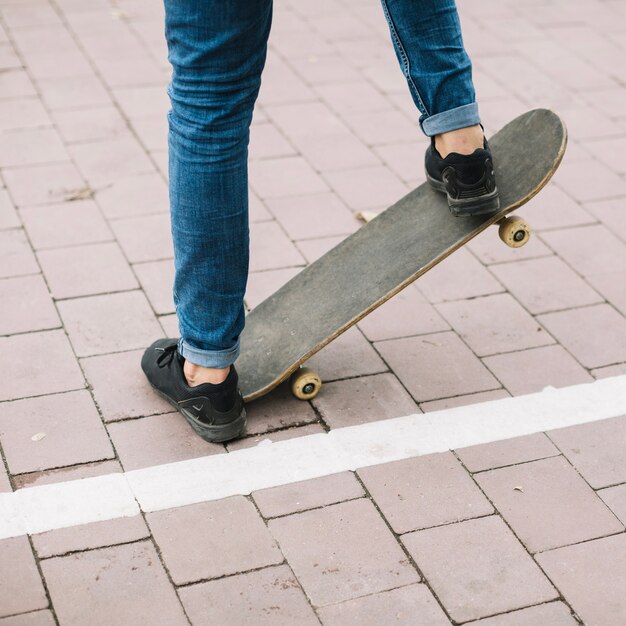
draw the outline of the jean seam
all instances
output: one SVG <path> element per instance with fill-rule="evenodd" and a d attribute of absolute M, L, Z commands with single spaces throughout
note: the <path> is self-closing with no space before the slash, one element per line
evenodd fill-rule
<path fill-rule="evenodd" d="M 389 26 L 392 38 L 401 56 L 403 69 L 406 78 L 410 88 L 413 92 L 419 103 L 420 110 L 423 114 L 428 116 L 429 112 L 425 106 L 422 98 L 410 74 L 410 64 L 408 56 L 398 34 L 388 9 L 386 0 L 381 0 L 385 17 Z"/>

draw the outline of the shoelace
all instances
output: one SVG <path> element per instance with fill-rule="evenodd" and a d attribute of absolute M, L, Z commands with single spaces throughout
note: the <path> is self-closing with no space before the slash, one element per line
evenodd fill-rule
<path fill-rule="evenodd" d="M 175 343 L 165 348 L 156 348 L 156 350 L 163 353 L 157 358 L 157 363 L 158 367 L 162 368 L 170 365 L 177 351 L 177 344 Z"/>

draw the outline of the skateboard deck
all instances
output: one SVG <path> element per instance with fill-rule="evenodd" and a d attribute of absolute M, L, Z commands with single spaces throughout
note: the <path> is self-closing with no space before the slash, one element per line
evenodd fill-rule
<path fill-rule="evenodd" d="M 315 374 L 299 368 L 313 355 L 368 314 L 491 225 L 500 222 L 500 235 L 513 247 L 523 244 L 530 233 L 527 225 L 510 218 L 503 224 L 505 216 L 532 198 L 549 180 L 561 162 L 567 143 L 567 132 L 561 119 L 550 110 L 537 109 L 517 117 L 488 140 L 493 154 L 501 208 L 498 213 L 486 216 L 454 217 L 449 211 L 445 194 L 435 191 L 426 183 L 419 186 L 302 271 L 248 314 L 241 340 L 241 354 L 237 363 L 242 394 L 247 401 L 261 397 L 292 375 L 292 392 L 302 399 L 315 397 L 322 383 Z"/>

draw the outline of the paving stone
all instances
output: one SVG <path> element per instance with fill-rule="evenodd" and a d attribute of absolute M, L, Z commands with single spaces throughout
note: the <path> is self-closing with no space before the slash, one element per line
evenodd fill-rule
<path fill-rule="evenodd" d="M 476 486 L 469 475 L 451 453 L 433 454 L 359 469 L 358 474 L 381 511 L 395 532 L 400 534 L 415 530 L 492 514 L 493 508 Z"/>
<path fill-rule="evenodd" d="M 482 360 L 485 364 L 513 395 L 521 395 L 540 391 L 549 386 L 556 387 L 562 387 L 594 381 L 593 377 L 568 353 L 561 346 L 555 345 L 488 357 Z"/>
<path fill-rule="evenodd" d="M 260 200 L 256 194 L 249 190 L 249 218 L 251 223 L 262 221 L 267 221 L 273 219 L 272 216 L 267 209 L 264 203 Z"/>
<path fill-rule="evenodd" d="M 537 561 L 561 592 L 566 600 L 585 624 L 622 624 L 626 618 L 626 596 L 623 592 L 626 582 L 626 533 L 615 536 L 591 541 L 550 551 L 537 556 Z"/>
<path fill-rule="evenodd" d="M 86 390 L 22 400 L 0 404 L 0 438 L 10 471 L 14 474 L 30 472 L 111 458 L 115 456 L 114 452 L 90 395 Z"/>
<path fill-rule="evenodd" d="M 200 438 L 189 426 L 183 416 L 176 412 L 108 424 L 108 430 L 120 461 L 127 471 L 222 453 L 226 452 L 222 445 L 209 443 Z"/>
<path fill-rule="evenodd" d="M 414 285 L 411 285 L 394 296 L 359 322 L 359 328 L 370 341 L 377 341 L 449 330 L 449 326 L 431 305 L 426 300 Z"/>
<path fill-rule="evenodd" d="M 50 78 L 58 78 L 78 76 L 92 76 L 93 70 L 84 54 L 79 49 L 73 48 L 68 50 L 62 50 L 37 53 L 30 53 L 28 56 L 28 62 L 29 72 L 35 80 L 44 80 Z"/>
<path fill-rule="evenodd" d="M 4 188 L 0 188 L 0 230 L 17 228 L 21 228 L 21 223 L 18 217 L 18 215 L 6 189 Z"/>
<path fill-rule="evenodd" d="M 3 177 L 17 207 L 26 207 L 35 205 L 55 203 L 62 201 L 69 195 L 78 190 L 85 188 L 85 182 L 72 163 L 58 163 L 26 167 L 12 168 L 3 170 Z"/>
<path fill-rule="evenodd" d="M 352 472 L 344 472 L 309 480 L 301 481 L 253 492 L 252 495 L 262 515 L 266 518 L 281 516 L 329 505 L 344 501 L 364 497 L 364 491 Z"/>
<path fill-rule="evenodd" d="M 267 60 L 263 75 L 263 82 L 258 101 L 260 105 L 264 107 L 271 104 L 289 104 L 299 102 L 312 100 L 315 96 L 309 87 L 290 68 L 286 63 L 270 50 L 267 56 Z"/>
<path fill-rule="evenodd" d="M 56 130 L 43 128 L 38 129 L 21 129 L 11 133 L 11 141 L 3 141 L 0 145 L 0 167 L 13 167 L 69 161 L 69 156 Z"/>
<path fill-rule="evenodd" d="M 249 151 L 249 159 L 256 160 L 267 158 L 274 158 L 284 156 L 293 156 L 297 154 L 296 151 L 287 138 L 271 123 L 265 123 L 261 124 L 256 124 L 251 127 Z"/>
<path fill-rule="evenodd" d="M 0 617 L 46 608 L 49 603 L 32 552 L 27 536 L 21 536 L 12 538 L 0 540 L 0 556 L 3 566 L 0 570 Z"/>
<path fill-rule="evenodd" d="M 453 620 L 462 622 L 543 602 L 557 598 L 558 593 L 499 517 L 492 516 L 411 533 L 403 536 L 402 540 L 437 596 Z"/>
<path fill-rule="evenodd" d="M 329 170 L 323 174 L 330 186 L 345 203 L 353 210 L 364 210 L 386 208 L 393 204 L 406 195 L 409 189 L 389 168 L 381 165 L 351 169 L 343 169 L 339 171 Z"/>
<path fill-rule="evenodd" d="M 271 199 L 267 201 L 268 207 L 291 239 L 304 239 L 349 234 L 357 230 L 360 225 L 352 213 L 334 194 L 326 193 L 301 196 L 297 196 Z"/>
<path fill-rule="evenodd" d="M 20 213 L 29 236 L 35 249 L 53 248 L 113 240 L 113 235 L 93 201 L 86 200 L 48 206 L 43 209 L 39 207 L 35 208 L 22 209 Z"/>
<path fill-rule="evenodd" d="M 151 115 L 144 117 L 136 117 L 132 118 L 132 126 L 142 145 L 147 150 L 151 150 L 167 152 L 168 148 L 168 121 L 166 115 L 159 115 L 157 116 Z M 166 153 L 166 162 L 168 162 Z"/>
<path fill-rule="evenodd" d="M 278 431 L 262 434 L 247 436 L 233 441 L 227 444 L 228 452 L 255 447 L 299 437 L 317 434 L 323 434 L 327 431 L 318 423 L 312 423 L 304 426 L 298 426 Z"/>
<path fill-rule="evenodd" d="M 110 104 L 112 100 L 97 76 L 75 76 L 73 77 L 66 77 L 50 78 L 38 80 L 38 85 L 42 100 L 49 110 L 59 110 L 83 107 L 90 107 Z"/>
<path fill-rule="evenodd" d="M 389 109 L 389 101 L 377 90 L 365 81 L 337 84 L 317 85 L 316 91 L 329 106 L 341 115 L 348 117 L 354 114 L 385 110 Z"/>
<path fill-rule="evenodd" d="M 91 185 L 95 186 L 106 185 L 122 177 L 137 174 L 154 172 L 154 167 L 137 141 L 130 133 L 103 140 L 74 144 L 68 148 L 79 170 Z"/>
<path fill-rule="evenodd" d="M 407 415 L 420 412 L 416 404 L 394 375 L 391 372 L 325 384 L 322 392 L 312 401 L 326 424 L 332 428 L 343 427 Z"/>
<path fill-rule="evenodd" d="M 382 624 L 392 624 L 398 626 L 413 626 L 417 624 L 427 624 L 431 626 L 447 626 L 451 624 L 427 587 L 422 584 L 416 584 L 348 601 L 335 605 L 319 609 L 318 613 L 324 626 L 376 626 Z"/>
<path fill-rule="evenodd" d="M 138 85 L 131 87 L 118 88 L 112 89 L 115 99 L 126 116 L 130 118 L 140 118 L 148 116 L 159 116 L 165 117 L 170 106 L 169 98 L 166 90 L 162 86 L 148 85 Z"/>
<path fill-rule="evenodd" d="M 316 422 L 318 418 L 311 406 L 308 402 L 296 399 L 291 392 L 288 382 L 285 382 L 265 396 L 247 406 L 247 434 L 258 434 L 270 432 L 279 429 Z"/>
<path fill-rule="evenodd" d="M 467 244 L 468 248 L 483 264 L 488 265 L 513 261 L 517 261 L 551 255 L 552 251 L 542 242 L 538 236 L 532 236 L 527 244 L 519 248 L 511 248 L 505 245 L 499 238 L 496 232 L 491 233 L 476 237 L 472 241 Z"/>
<path fill-rule="evenodd" d="M 505 389 L 498 389 L 492 391 L 482 392 L 466 395 L 462 395 L 428 402 L 420 403 L 420 408 L 424 413 L 449 409 L 477 404 L 510 397 L 510 395 Z"/>
<path fill-rule="evenodd" d="M 267 159 L 260 161 L 252 161 L 249 166 L 250 170 L 250 183 L 255 192 L 263 199 L 302 194 L 303 195 L 324 192 L 328 190 L 328 186 L 324 181 L 301 156 Z"/>
<path fill-rule="evenodd" d="M 617 365 L 600 368 L 591 370 L 591 374 L 597 379 L 601 379 L 626 374 L 626 363 L 622 363 Z"/>
<path fill-rule="evenodd" d="M 2 98 L 16 98 L 36 95 L 36 91 L 26 71 L 22 69 L 4 70 L 0 76 L 0 93 Z"/>
<path fill-rule="evenodd" d="M 167 260 L 163 261 L 159 261 L 136 264 L 133 268 L 144 292 L 151 304 L 157 314 L 166 314 L 175 312 L 175 307 L 173 299 L 174 269 L 174 264 L 173 260 Z"/>
<path fill-rule="evenodd" d="M 248 277 L 248 282 L 245 297 L 245 302 L 250 309 L 254 308 L 264 300 L 276 291 L 297 274 L 301 271 L 302 267 L 291 267 L 257 272 L 251 272 Z"/>
<path fill-rule="evenodd" d="M 335 236 L 333 237 L 321 238 L 306 240 L 301 240 L 297 242 L 297 246 L 309 263 L 312 263 L 325 254 L 345 239 L 345 236 Z"/>
<path fill-rule="evenodd" d="M 467 249 L 461 249 L 418 279 L 417 286 L 429 302 L 436 303 L 454 300 L 459 300 L 492 294 L 504 291 L 503 287 L 475 257 Z"/>
<path fill-rule="evenodd" d="M 129 543 L 150 537 L 150 533 L 142 516 L 138 515 L 132 517 L 125 517 L 75 526 L 68 528 L 57 529 L 42 533 L 32 535 L 33 545 L 38 558 L 42 559 L 65 554 L 70 552 L 90 550 L 117 544 Z"/>
<path fill-rule="evenodd" d="M 476 474 L 475 479 L 520 539 L 532 553 L 539 552 L 623 531 L 623 526 L 563 457 L 554 457 Z"/>
<path fill-rule="evenodd" d="M 537 317 L 538 321 L 553 335 L 562 346 L 566 349 L 584 366 L 588 368 L 594 368 L 619 363 L 626 361 L 626 319 L 607 304 L 601 304 L 588 307 L 561 312 L 547 314 Z"/>
<path fill-rule="evenodd" d="M 61 324 L 45 283 L 40 275 L 34 275 L 0 280 L 0 299 L 2 306 L 0 313 L 0 334 L 5 335 L 24 332 L 58 328 Z"/>
<path fill-rule="evenodd" d="M 532 314 L 538 314 L 551 311 L 567 309 L 602 302 L 601 296 L 586 282 L 557 257 L 545 257 L 543 258 L 496 265 L 491 268 L 496 277 L 504 284 L 509 292 Z"/>
<path fill-rule="evenodd" d="M 583 276 L 587 276 L 600 273 L 616 271 L 616 269 L 626 267 L 626 243 L 618 239 L 608 228 L 603 225 L 596 224 L 577 228 L 560 230 L 542 233 L 541 238 L 552 248 L 569 264 Z"/>
<path fill-rule="evenodd" d="M 328 381 L 382 372 L 387 370 L 386 366 L 372 347 L 357 328 L 353 327 L 341 335 L 316 354 L 306 364 L 318 373 L 323 381 Z"/>
<path fill-rule="evenodd" d="M 405 182 L 409 183 L 414 186 L 425 181 L 425 174 L 422 166 L 421 159 L 428 145 L 427 141 L 411 137 L 411 143 L 405 141 L 383 145 L 379 145 L 373 148 L 374 152 L 379 156 L 383 163 Z"/>
<path fill-rule="evenodd" d="M 11 400 L 36 395 L 42 395 L 84 388 L 84 379 L 66 336 L 61 329 L 13 336 L 0 339 L 0 371 L 11 372 L 9 376 L 0 376 L 0 401 Z"/>
<path fill-rule="evenodd" d="M 622 416 L 581 425 L 549 431 L 548 436 L 563 453 L 577 470 L 594 489 L 626 482 L 626 459 L 623 453 L 624 442 L 626 435 L 626 417 Z"/>
<path fill-rule="evenodd" d="M 111 184 L 97 190 L 95 198 L 105 216 L 110 219 L 134 217 L 156 213 L 167 213 L 169 206 L 168 190 L 167 185 L 159 174 L 148 173 L 118 178 Z"/>
<path fill-rule="evenodd" d="M 143 348 L 162 335 L 161 329 L 143 293 L 136 291 L 94 296 L 73 300 L 68 300 L 58 303 L 59 311 L 77 356 L 82 357 Z"/>
<path fill-rule="evenodd" d="M 257 626 L 316 626 L 319 622 L 300 587 L 297 580 L 287 565 L 281 565 L 254 572 L 250 572 L 222 579 L 189 586 L 179 591 L 182 602 L 193 624 L 197 626 L 219 624 L 242 626 L 253 623 Z"/>
<path fill-rule="evenodd" d="M 91 624 L 144 623 L 172 626 L 187 625 L 187 621 L 174 589 L 169 581 L 152 544 L 148 542 L 141 542 L 83 552 L 64 557 L 57 557 L 42 561 L 41 565 L 59 623 L 70 625 L 84 624 L 85 614 L 85 598 L 89 598 L 89 620 Z"/>
<path fill-rule="evenodd" d="M 376 348 L 417 402 L 439 399 L 448 396 L 454 396 L 495 389 L 501 386 L 476 357 L 454 333 L 448 332 L 415 337 L 406 338 L 376 343 Z"/>
<path fill-rule="evenodd" d="M 585 142 L 585 148 L 609 169 L 618 174 L 622 175 L 626 173 L 626 169 L 621 161 L 621 156 L 626 148 L 626 139 L 622 137 L 614 137 L 600 140 Z"/>
<path fill-rule="evenodd" d="M 136 263 L 173 258 L 173 247 L 169 214 L 158 214 L 111 221 L 112 229 L 129 262 Z"/>
<path fill-rule="evenodd" d="M 588 282 L 611 304 L 623 315 L 626 316 L 626 271 L 617 271 L 615 272 L 609 272 L 598 274 L 588 277 Z"/>
<path fill-rule="evenodd" d="M 469 622 L 468 626 L 472 625 L 481 626 L 535 626 L 539 624 L 548 624 L 551 626 L 577 626 L 581 623 L 574 618 L 569 607 L 561 602 L 552 602 L 523 609 L 473 622 Z"/>
<path fill-rule="evenodd" d="M 237 573 L 283 562 L 282 555 L 253 505 L 240 495 L 217 501 L 201 503 L 147 514 L 147 520 L 164 561 L 175 584 L 180 584 Z"/>
<path fill-rule="evenodd" d="M 250 224 L 250 271 L 256 271 L 303 265 L 305 261 L 301 254 L 289 239 L 276 221 L 269 221 Z"/>
<path fill-rule="evenodd" d="M 618 518 L 626 525 L 626 484 L 616 486 L 598 491 L 597 493 Z"/>
<path fill-rule="evenodd" d="M 354 114 L 346 117 L 346 123 L 362 141 L 368 145 L 388 144 L 397 141 L 408 141 L 419 136 L 421 132 L 418 125 L 411 121 L 400 112 L 389 109 L 384 111 L 378 111 Z M 401 85 L 404 90 L 405 85 Z"/>
<path fill-rule="evenodd" d="M 143 350 L 138 350 L 109 355 L 90 357 L 80 361 L 91 388 L 105 423 L 122 419 L 172 412 L 172 408 L 170 404 L 158 396 L 152 389 L 140 367 L 140 363 Z"/>
<path fill-rule="evenodd" d="M 52 126 L 52 121 L 44 108 L 37 98 L 29 97 L 6 100 L 0 100 L 0 132 L 12 131 L 27 128 L 48 127 Z"/>
<path fill-rule="evenodd" d="M 94 295 L 135 289 L 140 287 L 116 242 L 95 244 L 50 250 L 43 250 L 38 253 L 38 258 L 55 299 Z"/>
<path fill-rule="evenodd" d="M 105 139 L 127 132 L 127 123 L 114 106 L 106 105 L 91 106 L 85 109 L 55 110 L 52 114 L 56 127 L 66 143 L 72 143 Z"/>
<path fill-rule="evenodd" d="M 103 461 L 73 466 L 68 468 L 46 470 L 41 472 L 35 472 L 13 476 L 15 487 L 17 489 L 57 483 L 93 477 L 122 472 L 121 466 L 117 460 Z"/>
<path fill-rule="evenodd" d="M 315 606 L 328 605 L 419 581 L 418 575 L 370 502 L 360 499 L 269 521 L 269 528 L 278 541 L 282 550 L 304 590 Z M 373 543 L 371 537 L 377 537 Z"/>
<path fill-rule="evenodd" d="M 56 623 L 52 614 L 49 610 L 43 610 L 11 617 L 0 619 L 0 626 L 55 626 Z"/>
<path fill-rule="evenodd" d="M 13 491 L 4 462 L 1 458 L 0 460 L 0 493 L 7 493 Z"/>
<path fill-rule="evenodd" d="M 22 229 L 11 229 L 13 230 L 0 231 L 0 278 L 5 278 L 39 273 L 40 270 L 25 234 Z"/>
<path fill-rule="evenodd" d="M 438 304 L 436 308 L 458 333 L 461 337 L 478 356 L 483 356 L 526 349 L 553 343 L 554 339 L 508 294 L 498 294 L 476 299 Z"/>
<path fill-rule="evenodd" d="M 565 161 L 558 170 L 558 184 L 577 200 L 584 203 L 590 201 L 626 195 L 626 182 L 619 176 L 611 171 L 603 164 L 592 158 L 573 161 Z"/>
<path fill-rule="evenodd" d="M 524 218 L 531 226 L 534 231 L 540 232 L 546 230 L 593 223 L 595 219 L 593 215 L 578 204 L 563 190 L 557 184 L 550 182 L 527 204 L 520 210 Z"/>
<path fill-rule="evenodd" d="M 557 456 L 561 453 L 543 433 L 535 433 L 528 435 L 466 447 L 455 450 L 455 453 L 470 472 L 478 472 L 510 465 L 515 465 L 553 456 Z"/>
<path fill-rule="evenodd" d="M 585 208 L 598 219 L 614 234 L 622 239 L 626 239 L 626 219 L 623 210 L 623 199 L 615 199 L 585 204 Z"/>

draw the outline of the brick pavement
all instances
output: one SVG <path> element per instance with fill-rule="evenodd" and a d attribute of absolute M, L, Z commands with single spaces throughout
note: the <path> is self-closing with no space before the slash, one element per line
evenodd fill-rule
<path fill-rule="evenodd" d="M 253 446 L 268 437 L 278 440 L 421 411 L 425 412 L 626 374 L 626 112 L 626 4 L 618 0 L 541 0 L 524 6 L 511 1 L 458 2 L 487 132 L 534 105 L 555 108 L 569 124 L 570 145 L 563 164 L 548 187 L 522 212 L 536 232 L 528 247 L 508 250 L 492 232 L 481 236 L 317 355 L 314 363 L 327 385 L 312 403 L 297 402 L 284 387 L 249 407 L 249 437 L 222 447 L 201 441 L 146 385 L 137 366 L 141 349 L 155 337 L 175 334 L 166 175 L 167 62 L 160 3 L 155 0 L 0 0 L 0 492 L 212 455 Z M 626 622 L 626 465 L 626 416 L 589 424 L 372 467 L 213 502 L 0 541 L 0 625 L 5 626 L 57 624 L 346 624 L 620 625 Z M 246 301 L 252 308 L 302 268 L 359 227 L 354 211 L 383 209 L 423 179 L 420 161 L 426 142 L 416 127 L 416 116 L 394 56 L 380 6 L 373 0 L 277 0 L 268 63 L 253 125 L 251 147 L 251 273 Z"/>

